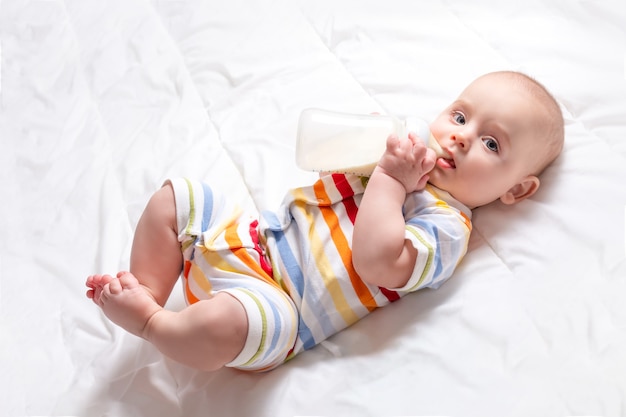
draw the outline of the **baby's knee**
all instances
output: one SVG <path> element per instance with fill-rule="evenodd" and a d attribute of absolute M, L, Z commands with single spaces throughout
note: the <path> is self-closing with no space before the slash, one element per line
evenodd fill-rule
<path fill-rule="evenodd" d="M 188 310 L 200 310 L 195 315 L 197 322 L 196 332 L 198 337 L 196 341 L 204 359 L 200 368 L 206 370 L 218 369 L 230 362 L 243 350 L 248 334 L 248 322 L 246 312 L 239 302 L 228 294 L 219 293 L 210 300 L 201 301 L 190 306 Z"/>
<path fill-rule="evenodd" d="M 246 338 L 248 330 L 248 320 L 246 311 L 241 302 L 228 293 L 218 293 L 211 299 L 212 305 L 205 316 L 206 326 L 214 331 L 217 337 L 232 338 Z"/>
<path fill-rule="evenodd" d="M 155 204 L 156 204 L 164 208 L 171 209 L 175 208 L 175 198 L 174 191 L 173 187 L 170 182 L 166 182 L 163 186 L 154 193 L 151 200 L 155 200 Z"/>
<path fill-rule="evenodd" d="M 175 231 L 177 231 L 176 212 L 176 207 L 174 191 L 172 186 L 170 183 L 166 183 L 151 196 L 145 211 L 151 218 L 160 223 L 164 223 L 171 227 Z"/>

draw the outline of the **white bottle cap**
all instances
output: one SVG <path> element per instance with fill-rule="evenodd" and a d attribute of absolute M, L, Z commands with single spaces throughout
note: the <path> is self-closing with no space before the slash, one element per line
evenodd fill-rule
<path fill-rule="evenodd" d="M 416 133 L 419 138 L 420 138 L 427 146 L 431 135 L 429 127 L 427 122 L 420 118 L 408 116 L 405 120 L 405 125 L 407 133 L 412 132 Z"/>
<path fill-rule="evenodd" d="M 428 124 L 425 120 L 415 117 L 408 116 L 405 120 L 405 126 L 407 133 L 412 132 L 416 133 L 419 138 L 430 148 L 434 150 L 438 157 L 445 154 L 438 142 L 432 134 L 429 128 Z"/>

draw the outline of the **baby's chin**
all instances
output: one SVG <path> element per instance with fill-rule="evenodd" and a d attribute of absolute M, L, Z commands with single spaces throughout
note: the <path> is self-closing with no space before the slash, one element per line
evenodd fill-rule
<path fill-rule="evenodd" d="M 429 179 L 428 183 L 433 185 L 436 187 L 445 191 L 449 191 L 447 189 L 446 182 L 442 177 L 440 170 L 440 169 L 436 164 L 435 167 L 428 173 L 429 177 Z"/>
<path fill-rule="evenodd" d="M 470 209 L 473 209 L 479 206 L 470 196 L 466 196 L 465 193 L 455 193 L 446 183 L 446 181 L 443 181 L 437 174 L 435 169 L 429 175 L 429 184 L 430 184 L 448 193 L 455 199 Z"/>

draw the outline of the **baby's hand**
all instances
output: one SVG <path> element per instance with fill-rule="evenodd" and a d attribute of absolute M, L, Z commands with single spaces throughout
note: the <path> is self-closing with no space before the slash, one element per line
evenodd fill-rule
<path fill-rule="evenodd" d="M 386 149 L 378 164 L 377 169 L 392 177 L 401 183 L 404 187 L 407 193 L 423 189 L 429 178 L 428 174 L 433 168 L 435 164 L 436 158 L 435 152 L 427 147 L 417 136 L 414 132 L 410 132 L 408 137 L 400 138 L 395 135 L 391 135 L 387 138 Z"/>

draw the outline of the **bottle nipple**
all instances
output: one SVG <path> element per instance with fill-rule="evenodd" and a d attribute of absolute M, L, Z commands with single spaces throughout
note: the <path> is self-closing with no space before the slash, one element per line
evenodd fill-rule
<path fill-rule="evenodd" d="M 405 123 L 405 127 L 407 132 L 414 132 L 425 142 L 426 146 L 432 149 L 436 153 L 437 157 L 442 157 L 445 153 L 434 136 L 432 134 L 427 123 L 422 119 L 414 117 L 407 117 Z"/>
<path fill-rule="evenodd" d="M 437 157 L 441 157 L 445 156 L 445 153 L 436 139 L 432 133 L 431 133 L 428 141 L 427 146 L 432 149 L 435 153 Z"/>

